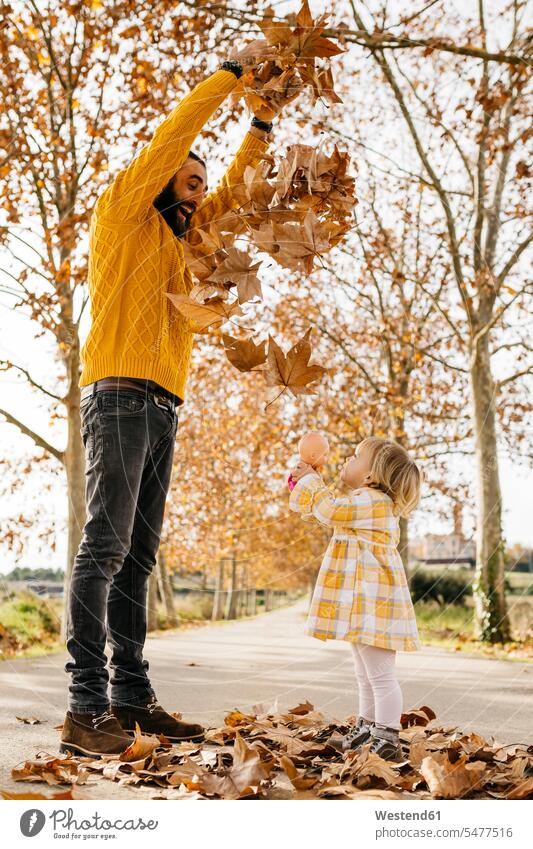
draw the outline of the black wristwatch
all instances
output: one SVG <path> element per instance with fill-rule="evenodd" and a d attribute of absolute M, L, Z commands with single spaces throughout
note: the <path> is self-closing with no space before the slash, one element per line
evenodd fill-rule
<path fill-rule="evenodd" d="M 273 126 L 272 122 L 266 122 L 261 120 L 254 116 L 251 122 L 251 126 L 266 132 L 268 133 L 272 131 Z"/>
<path fill-rule="evenodd" d="M 235 75 L 238 80 L 242 76 L 243 70 L 242 64 L 237 60 L 232 60 L 226 60 L 221 64 L 220 69 L 224 70 L 229 71 Z"/>

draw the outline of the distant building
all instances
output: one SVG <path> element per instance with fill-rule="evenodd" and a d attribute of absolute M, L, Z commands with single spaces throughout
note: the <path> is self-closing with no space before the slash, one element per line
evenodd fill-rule
<path fill-rule="evenodd" d="M 410 546 L 410 554 L 412 558 L 427 563 L 436 565 L 440 563 L 461 565 L 466 563 L 474 567 L 476 558 L 476 547 L 474 541 L 465 539 L 462 534 L 453 533 L 444 535 L 430 534 L 418 540 L 414 540 Z"/>

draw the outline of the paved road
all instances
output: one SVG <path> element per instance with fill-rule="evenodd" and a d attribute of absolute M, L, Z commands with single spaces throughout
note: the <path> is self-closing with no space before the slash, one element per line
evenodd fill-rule
<path fill-rule="evenodd" d="M 186 719 L 197 719 L 207 726 L 221 725 L 224 713 L 236 706 L 246 712 L 254 706 L 288 708 L 307 699 L 330 718 L 341 719 L 356 711 L 356 690 L 349 647 L 339 642 L 324 643 L 302 634 L 306 603 L 243 620 L 165 634 L 147 640 L 145 655 L 149 660 L 151 679 L 159 699 L 168 711 L 181 711 Z M 533 686 L 533 664 L 486 659 L 425 646 L 421 652 L 397 654 L 397 669 L 404 696 L 404 710 L 429 705 L 438 715 L 433 724 L 477 732 L 501 743 L 532 742 Z M 68 655 L 64 653 L 33 659 L 0 662 L 0 787 L 21 792 L 23 785 L 10 779 L 11 768 L 40 751 L 58 753 L 59 732 L 53 728 L 63 721 L 66 705 L 67 676 L 63 669 Z M 43 724 L 31 726 L 18 723 L 16 716 L 37 716 Z M 51 794 L 53 788 L 25 782 L 24 788 Z"/>

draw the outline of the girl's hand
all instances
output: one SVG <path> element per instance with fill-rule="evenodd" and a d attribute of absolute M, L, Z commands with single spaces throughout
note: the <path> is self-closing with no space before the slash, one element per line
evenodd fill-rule
<path fill-rule="evenodd" d="M 304 462 L 300 460 L 295 467 L 290 470 L 290 474 L 295 482 L 298 482 L 301 477 L 310 472 L 316 473 L 316 470 L 311 465 Z"/>

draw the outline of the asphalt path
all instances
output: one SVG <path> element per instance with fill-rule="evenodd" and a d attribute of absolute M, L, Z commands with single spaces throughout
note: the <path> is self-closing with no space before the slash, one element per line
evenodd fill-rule
<path fill-rule="evenodd" d="M 169 711 L 180 711 L 186 720 L 195 720 L 210 728 L 223 724 L 224 713 L 236 707 L 245 712 L 261 709 L 282 710 L 308 700 L 329 719 L 341 720 L 357 712 L 357 692 L 349 647 L 341 642 L 324 643 L 303 634 L 306 601 L 244 620 L 158 634 L 146 640 L 145 655 L 150 664 L 150 677 L 160 703 Z M 533 743 L 533 664 L 492 659 L 425 646 L 421 651 L 397 653 L 397 671 L 404 698 L 403 710 L 429 705 L 437 715 L 433 727 L 454 728 L 483 735 L 489 743 Z M 60 732 L 53 727 L 62 723 L 66 712 L 68 676 L 64 669 L 69 654 L 62 652 L 35 659 L 8 660 L 0 663 L 0 787 L 15 792 L 61 792 L 41 783 L 13 782 L 10 769 L 43 751 L 58 755 Z M 142 788 L 129 788 L 120 794 L 124 798 L 142 796 Z M 42 723 L 34 725 L 23 724 L 16 717 L 37 717 Z M 104 782 L 103 798 L 112 798 L 111 782 Z"/>

